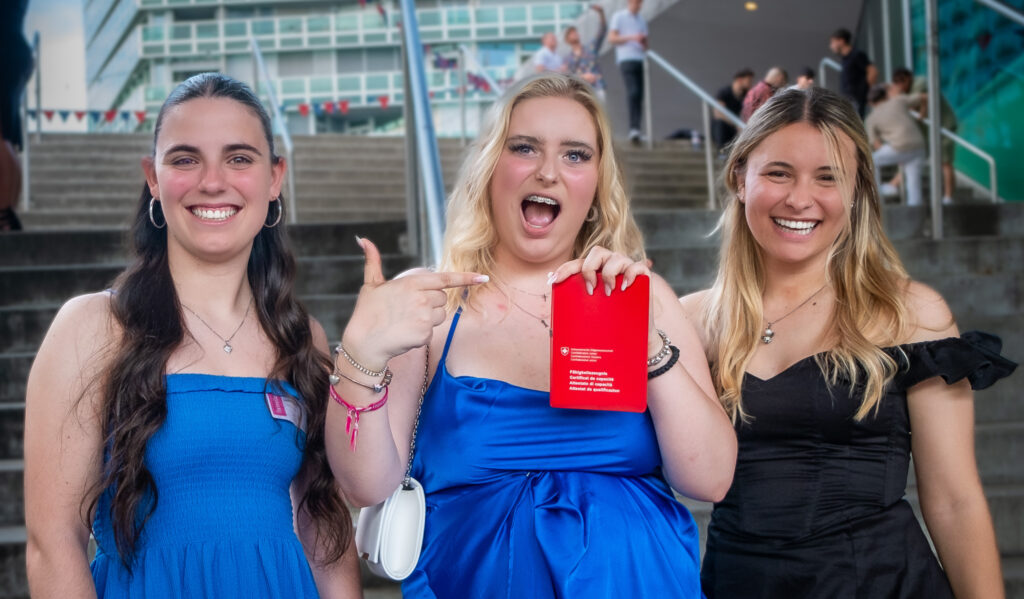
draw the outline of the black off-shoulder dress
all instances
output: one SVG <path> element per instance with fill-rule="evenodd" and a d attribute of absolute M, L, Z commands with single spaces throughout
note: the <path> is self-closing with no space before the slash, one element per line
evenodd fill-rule
<path fill-rule="evenodd" d="M 813 356 L 804 359 L 766 381 L 747 373 L 743 385 L 743 402 L 752 420 L 736 424 L 740 450 L 733 484 L 725 498 L 714 506 L 702 570 L 702 587 L 709 599 L 806 598 L 852 599 L 905 598 L 953 599 L 949 583 L 904 496 L 911 451 L 911 434 L 906 389 L 936 375 L 951 383 L 967 378 L 974 389 L 983 389 L 1013 372 L 1016 365 L 1000 355 L 1000 338 L 980 332 L 967 332 L 960 337 L 910 344 L 885 349 L 902 365 L 874 414 L 857 423 L 853 418 L 862 398 L 846 381 L 829 388 Z"/>

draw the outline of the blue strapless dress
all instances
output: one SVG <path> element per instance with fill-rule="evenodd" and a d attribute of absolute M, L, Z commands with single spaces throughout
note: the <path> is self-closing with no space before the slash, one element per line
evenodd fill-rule
<path fill-rule="evenodd" d="M 138 541 L 132 576 L 124 567 L 118 555 L 109 517 L 110 490 L 101 497 L 92 529 L 98 546 L 91 570 L 99 598 L 143 597 L 153 598 L 243 597 L 247 599 L 278 597 L 317 597 L 317 591 L 303 548 L 294 531 L 290 485 L 301 464 L 304 435 L 291 421 L 273 419 L 264 397 L 266 380 L 197 374 L 167 375 L 167 417 L 161 429 L 150 439 L 146 449 L 146 463 L 156 482 L 158 502 Z M 298 398 L 296 390 L 286 383 L 280 383 L 284 393 Z"/>
<path fill-rule="evenodd" d="M 547 393 L 491 379 L 451 376 L 444 365 L 460 314 L 455 314 L 436 373 L 424 399 L 412 473 L 425 488 L 427 511 L 423 550 L 418 567 L 403 585 L 404 597 L 439 599 L 669 597 L 700 598 L 698 530 L 690 514 L 676 499 L 660 473 L 661 459 L 650 414 L 550 408 Z"/>

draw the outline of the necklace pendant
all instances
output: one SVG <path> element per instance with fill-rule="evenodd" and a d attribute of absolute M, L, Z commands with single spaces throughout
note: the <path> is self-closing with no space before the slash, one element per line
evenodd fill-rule
<path fill-rule="evenodd" d="M 226 341 L 222 349 L 225 353 L 230 354 L 233 350 L 232 346 L 227 342 Z"/>
<path fill-rule="evenodd" d="M 761 337 L 761 341 L 765 344 L 769 344 L 773 339 L 775 334 L 769 325 L 765 329 Z"/>

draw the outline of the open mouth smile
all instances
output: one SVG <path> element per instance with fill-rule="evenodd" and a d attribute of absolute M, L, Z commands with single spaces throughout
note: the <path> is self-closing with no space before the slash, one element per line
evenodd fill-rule
<path fill-rule="evenodd" d="M 549 226 L 557 217 L 560 212 L 560 206 L 557 201 L 549 197 L 532 194 L 524 199 L 521 206 L 524 221 L 527 227 L 533 229 L 543 229 Z"/>

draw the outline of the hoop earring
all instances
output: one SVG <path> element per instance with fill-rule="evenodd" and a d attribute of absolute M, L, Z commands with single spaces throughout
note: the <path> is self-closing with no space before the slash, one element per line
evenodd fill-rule
<path fill-rule="evenodd" d="M 592 204 L 589 210 L 585 219 L 585 222 L 594 222 L 598 221 L 599 213 L 596 205 Z"/>
<path fill-rule="evenodd" d="M 149 203 L 148 211 L 149 219 L 152 225 L 157 229 L 161 229 L 165 228 L 167 224 L 165 216 L 162 225 L 158 225 L 154 217 L 154 204 L 159 202 L 159 199 L 155 197 L 152 197 Z M 161 207 L 161 214 L 163 217 L 162 208 L 162 204 Z"/>
<path fill-rule="evenodd" d="M 269 224 L 265 222 L 264 227 L 267 228 L 272 228 L 278 225 L 282 219 L 283 213 L 283 206 L 282 201 L 280 195 L 278 198 L 272 201 L 272 203 L 276 203 L 278 209 L 276 217 L 273 222 Z M 268 209 L 268 219 L 270 213 Z"/>

